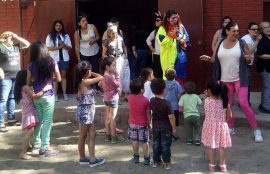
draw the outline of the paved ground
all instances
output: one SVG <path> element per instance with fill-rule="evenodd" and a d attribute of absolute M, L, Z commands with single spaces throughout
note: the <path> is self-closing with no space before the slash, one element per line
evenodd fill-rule
<path fill-rule="evenodd" d="M 171 173 L 175 174 L 184 173 L 207 173 L 207 165 L 208 161 L 206 148 L 202 146 L 198 147 L 193 145 L 189 146 L 182 141 L 173 144 L 172 149 L 172 158 L 173 168 L 169 171 L 165 171 L 162 167 L 158 168 L 146 167 L 141 164 L 133 164 L 131 160 L 132 154 L 130 146 L 128 142 L 112 145 L 104 142 L 104 136 L 102 123 L 103 109 L 99 97 L 97 100 L 97 108 L 98 112 L 96 121 L 98 126 L 98 133 L 96 143 L 97 156 L 105 157 L 107 160 L 107 164 L 93 168 L 86 166 L 79 166 L 78 161 L 77 141 L 78 139 L 78 126 L 73 120 L 72 108 L 76 105 L 74 100 L 66 102 L 60 101 L 56 107 L 56 114 L 55 118 L 62 122 L 54 123 L 51 136 L 51 143 L 54 148 L 61 152 L 58 156 L 47 158 L 34 157 L 32 161 L 23 161 L 18 159 L 23 133 L 18 126 L 9 127 L 9 133 L 0 133 L 0 174 L 37 174 L 45 174 L 49 173 L 56 174 L 71 174 L 82 173 L 105 174 L 123 174 L 128 173 L 132 174 L 145 173 L 153 174 L 166 173 Z M 270 137 L 269 122 L 270 118 L 270 114 L 258 114 L 257 117 L 261 125 L 265 141 L 259 144 L 254 142 L 252 138 L 252 132 L 238 107 L 234 107 L 234 112 L 238 119 L 236 119 L 236 135 L 232 137 L 233 147 L 227 150 L 227 162 L 229 173 L 255 173 L 262 174 L 269 173 L 269 162 L 270 150 L 269 152 Z M 120 107 L 121 122 L 119 126 L 123 127 L 125 131 L 128 127 L 126 123 L 127 117 L 127 105 L 125 104 Z M 183 124 L 177 130 L 178 135 L 184 140 Z M 255 100 L 251 103 L 258 106 L 258 100 Z M 126 131 L 122 135 L 126 137 Z"/>

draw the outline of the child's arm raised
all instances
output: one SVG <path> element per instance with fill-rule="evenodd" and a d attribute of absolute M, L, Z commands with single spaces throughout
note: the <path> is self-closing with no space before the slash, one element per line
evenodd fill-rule
<path fill-rule="evenodd" d="M 98 83 L 98 82 L 103 80 L 103 76 L 100 75 L 100 74 L 93 72 L 91 72 L 91 77 L 94 77 L 90 79 L 83 79 L 82 82 L 84 85 L 89 86 L 93 84 Z"/>
<path fill-rule="evenodd" d="M 174 136 L 176 132 L 175 118 L 174 114 L 169 114 L 171 115 L 168 115 L 170 123 L 172 127 L 172 130 Z"/>

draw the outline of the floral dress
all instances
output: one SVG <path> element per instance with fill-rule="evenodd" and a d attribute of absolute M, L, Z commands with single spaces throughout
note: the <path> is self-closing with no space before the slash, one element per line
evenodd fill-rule
<path fill-rule="evenodd" d="M 211 148 L 218 148 L 223 147 L 221 148 L 231 147 L 231 137 L 230 137 L 228 125 L 226 121 L 226 109 L 223 108 L 223 101 L 220 99 L 213 99 L 209 97 L 205 99 L 204 110 L 205 108 L 205 119 L 203 124 L 202 135 L 202 143 L 206 146 L 207 146 Z"/>
<path fill-rule="evenodd" d="M 30 129 L 35 126 L 39 124 L 38 116 L 35 109 L 33 102 L 31 97 L 27 95 L 24 91 L 21 92 L 22 96 L 21 103 L 22 107 L 21 110 L 22 108 L 21 114 L 22 112 L 22 128 L 23 130 L 28 129 Z"/>
<path fill-rule="evenodd" d="M 95 94 L 93 89 L 90 89 L 85 93 L 78 94 L 76 98 L 78 103 L 77 106 L 77 110 L 75 114 L 76 115 L 76 119 L 80 125 L 84 125 L 91 124 L 94 122 L 95 108 L 95 101 L 94 96 Z"/>

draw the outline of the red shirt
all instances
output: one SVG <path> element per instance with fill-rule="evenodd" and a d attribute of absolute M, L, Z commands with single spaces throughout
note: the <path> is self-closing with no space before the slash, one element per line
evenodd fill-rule
<path fill-rule="evenodd" d="M 128 97 L 128 101 L 130 113 L 129 112 L 129 116 L 130 114 L 128 122 L 131 124 L 134 124 L 140 126 L 147 126 L 148 123 L 147 112 L 149 109 L 149 100 L 145 97 L 142 95 L 138 95 L 130 94 Z"/>

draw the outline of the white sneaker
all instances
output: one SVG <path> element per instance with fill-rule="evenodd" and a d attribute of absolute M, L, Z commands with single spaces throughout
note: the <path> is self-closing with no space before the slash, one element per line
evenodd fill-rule
<path fill-rule="evenodd" d="M 263 142 L 263 138 L 262 135 L 261 130 L 258 129 L 254 130 L 254 132 L 255 142 L 258 143 Z"/>
<path fill-rule="evenodd" d="M 229 131 L 230 135 L 235 135 L 235 131 L 234 128 L 229 128 Z"/>
<path fill-rule="evenodd" d="M 66 95 L 68 94 L 63 94 L 64 98 L 65 101 L 69 100 L 68 96 Z"/>

